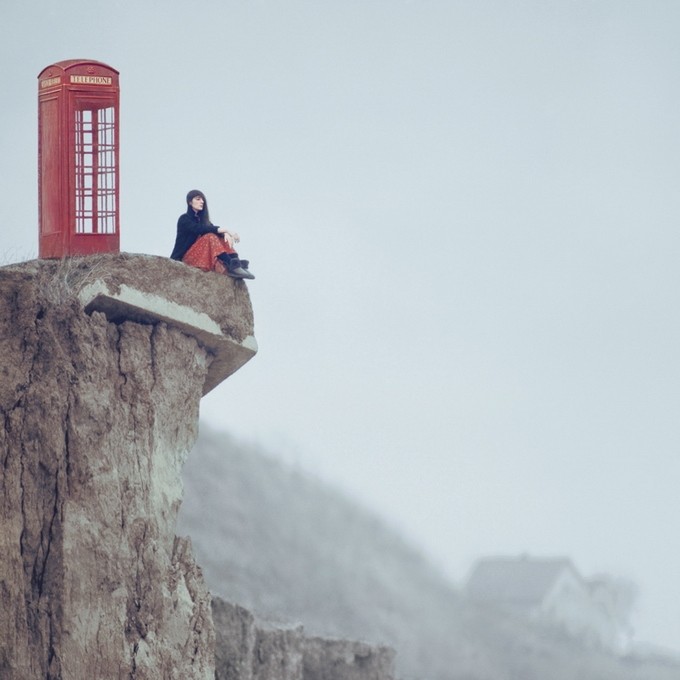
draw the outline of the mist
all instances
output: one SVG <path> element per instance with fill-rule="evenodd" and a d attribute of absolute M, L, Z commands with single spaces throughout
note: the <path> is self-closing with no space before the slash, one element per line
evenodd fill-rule
<path fill-rule="evenodd" d="M 37 73 L 63 58 L 93 58 L 121 71 L 121 249 L 168 256 L 188 189 L 205 191 L 214 223 L 235 228 L 257 279 L 249 283 L 260 352 L 250 363 L 202 401 L 202 419 L 331 482 L 380 513 L 455 581 L 462 582 L 476 557 L 495 554 L 567 556 L 586 575 L 604 572 L 630 579 L 639 586 L 634 639 L 680 650 L 680 548 L 670 532 L 680 509 L 678 261 L 680 254 L 678 174 L 680 84 L 680 5 L 670 1 L 359 1 L 248 0 L 137 3 L 38 0 L 4 7 L 0 165 L 7 197 L 0 207 L 3 263 L 37 257 Z"/>

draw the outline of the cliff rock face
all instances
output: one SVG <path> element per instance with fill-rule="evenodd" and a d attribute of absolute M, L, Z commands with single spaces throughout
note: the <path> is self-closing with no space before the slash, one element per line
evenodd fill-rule
<path fill-rule="evenodd" d="M 77 294 L 89 283 L 103 280 L 111 289 L 123 284 L 167 298 L 174 304 L 199 306 L 237 344 L 252 333 L 252 311 L 244 283 L 202 272 L 165 259 L 145 256 L 111 255 L 60 261 L 36 261 L 0 269 L 0 466 L 0 674 L 4 680 L 188 679 L 214 678 L 214 637 L 209 597 L 187 541 L 175 537 L 175 525 L 182 492 L 180 469 L 196 438 L 199 402 L 213 356 L 192 334 L 152 317 L 127 320 L 120 314 L 113 323 L 102 311 L 85 312 Z"/>
<path fill-rule="evenodd" d="M 212 605 L 217 640 L 215 680 L 393 680 L 395 653 L 390 647 L 371 645 L 361 642 L 306 636 L 302 626 L 279 626 L 257 620 L 253 614 L 241 606 L 228 603 L 219 598 L 213 598 Z"/>

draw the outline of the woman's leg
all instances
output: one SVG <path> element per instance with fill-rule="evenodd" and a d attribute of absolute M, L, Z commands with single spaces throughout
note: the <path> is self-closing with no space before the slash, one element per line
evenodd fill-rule
<path fill-rule="evenodd" d="M 183 262 L 189 265 L 197 267 L 205 271 L 215 271 L 219 273 L 227 273 L 227 267 L 220 256 L 231 255 L 238 257 L 237 253 L 222 239 L 215 234 L 210 233 L 199 237 L 189 249 L 182 259 Z"/>

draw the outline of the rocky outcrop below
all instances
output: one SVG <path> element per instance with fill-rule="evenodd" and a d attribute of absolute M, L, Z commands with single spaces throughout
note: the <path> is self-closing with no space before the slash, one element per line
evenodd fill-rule
<path fill-rule="evenodd" d="M 265 626 L 244 609 L 217 601 L 217 675 L 211 599 L 188 540 L 174 536 L 182 494 L 181 469 L 197 437 L 199 398 L 254 355 L 253 317 L 245 282 L 207 273 L 164 258 L 118 254 L 49 261 L 42 260 L 0 268 L 0 465 L 0 679 L 5 680 L 254 680 L 391 680 L 391 652 L 354 643 L 305 638 L 301 628 Z"/>
<path fill-rule="evenodd" d="M 394 650 L 388 647 L 337 639 L 328 639 L 316 636 L 307 637 L 302 626 L 287 626 L 258 621 L 254 615 L 243 607 L 226 602 L 219 598 L 213 598 L 212 605 L 217 640 L 215 680 L 394 680 Z"/>
<path fill-rule="evenodd" d="M 0 268 L 0 466 L 0 676 L 5 680 L 95 680 L 100 678 L 206 680 L 214 678 L 214 633 L 208 592 L 187 540 L 175 537 L 176 520 L 182 494 L 181 468 L 197 436 L 199 403 L 214 354 L 185 328 L 138 311 L 129 321 L 121 311 L 115 319 L 93 307 L 86 311 L 78 295 L 91 283 L 104 282 L 106 290 L 129 290 L 167 300 L 174 311 L 190 308 L 213 323 L 212 333 L 240 343 L 253 332 L 253 316 L 245 283 L 203 272 L 164 258 L 127 255 L 105 255 L 58 261 L 36 261 Z"/>

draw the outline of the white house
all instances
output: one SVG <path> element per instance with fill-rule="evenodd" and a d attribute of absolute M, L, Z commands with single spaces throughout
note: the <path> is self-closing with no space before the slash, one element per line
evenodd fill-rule
<path fill-rule="evenodd" d="M 566 558 L 538 558 L 522 556 L 518 557 L 497 557 L 480 559 L 473 567 L 465 587 L 466 594 L 472 600 L 499 607 L 525 616 L 531 620 L 559 628 L 590 645 L 600 647 L 615 652 L 623 651 L 628 631 L 616 608 L 615 595 L 610 589 L 608 580 L 601 578 L 586 580 L 580 575 L 570 560 Z"/>

